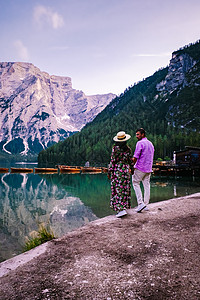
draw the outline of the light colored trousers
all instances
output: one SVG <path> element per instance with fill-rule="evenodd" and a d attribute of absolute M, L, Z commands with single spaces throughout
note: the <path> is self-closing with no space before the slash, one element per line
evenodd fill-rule
<path fill-rule="evenodd" d="M 150 179 L 151 173 L 146 173 L 141 171 L 137 169 L 134 169 L 134 173 L 132 177 L 132 181 L 133 187 L 135 191 L 136 196 L 138 204 L 139 205 L 144 202 L 145 206 L 149 204 L 150 196 Z M 144 201 L 143 200 L 142 192 L 140 186 L 140 182 L 142 182 L 144 189 Z"/>

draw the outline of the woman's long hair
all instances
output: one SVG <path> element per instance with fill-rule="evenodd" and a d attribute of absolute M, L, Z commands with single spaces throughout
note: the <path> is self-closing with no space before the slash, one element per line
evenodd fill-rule
<path fill-rule="evenodd" d="M 120 149 L 125 150 L 128 148 L 127 143 L 126 141 L 122 142 L 115 142 L 115 145 L 120 147 Z"/>

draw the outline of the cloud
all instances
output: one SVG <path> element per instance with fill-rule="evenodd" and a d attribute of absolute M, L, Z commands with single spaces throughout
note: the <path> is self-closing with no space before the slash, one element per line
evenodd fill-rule
<path fill-rule="evenodd" d="M 93 57 L 99 59 L 97 58 L 102 58 L 106 57 L 106 54 L 101 52 L 95 52 L 94 54 L 93 52 Z"/>
<path fill-rule="evenodd" d="M 16 40 L 14 43 L 14 45 L 18 53 L 18 57 L 19 56 L 21 60 L 26 61 L 27 61 L 29 57 L 28 50 L 24 45 L 22 41 L 20 40 Z"/>
<path fill-rule="evenodd" d="M 69 49 L 69 46 L 53 46 L 49 48 L 52 50 L 64 51 Z"/>
<path fill-rule="evenodd" d="M 150 54 L 146 53 L 148 54 L 142 53 L 144 54 L 132 54 L 131 57 L 167 57 L 171 56 L 171 55 L 170 51 L 169 53 L 164 53 Z"/>
<path fill-rule="evenodd" d="M 44 23 L 46 23 L 53 27 L 53 29 L 57 29 L 62 27 L 64 26 L 64 22 L 63 17 L 49 7 L 41 6 L 43 5 L 39 5 L 34 8 L 33 17 L 36 23 L 40 25 L 40 26 Z"/>

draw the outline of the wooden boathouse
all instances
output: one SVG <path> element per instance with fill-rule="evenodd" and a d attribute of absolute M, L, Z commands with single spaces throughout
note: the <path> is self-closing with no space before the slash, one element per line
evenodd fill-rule
<path fill-rule="evenodd" d="M 162 164 L 157 164 L 153 165 L 153 173 L 156 175 L 177 176 L 200 176 L 200 147 L 187 146 L 186 145 L 184 150 L 176 151 L 174 151 L 174 154 L 173 161 L 168 163 L 166 162 Z"/>
<path fill-rule="evenodd" d="M 182 166 L 190 166 L 188 167 L 200 166 L 200 147 L 196 147 L 186 146 L 184 150 L 176 151 L 174 153 L 174 159 L 175 165 Z"/>

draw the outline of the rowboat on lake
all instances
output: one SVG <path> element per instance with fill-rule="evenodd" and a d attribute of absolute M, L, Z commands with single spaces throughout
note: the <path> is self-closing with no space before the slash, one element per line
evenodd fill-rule
<path fill-rule="evenodd" d="M 58 171 L 58 169 L 56 168 L 34 168 L 35 173 L 57 173 Z"/>
<path fill-rule="evenodd" d="M 58 166 L 60 173 L 81 173 L 79 172 L 83 169 L 81 167 L 73 166 L 60 165 Z"/>
<path fill-rule="evenodd" d="M 9 172 L 9 168 L 6 168 L 0 167 L 0 173 L 8 173 Z"/>
<path fill-rule="evenodd" d="M 33 169 L 31 168 L 17 168 L 11 167 L 10 170 L 11 168 L 11 173 L 33 173 Z"/>
<path fill-rule="evenodd" d="M 82 167 L 81 172 L 84 173 L 102 173 L 102 168 L 96 167 Z"/>

